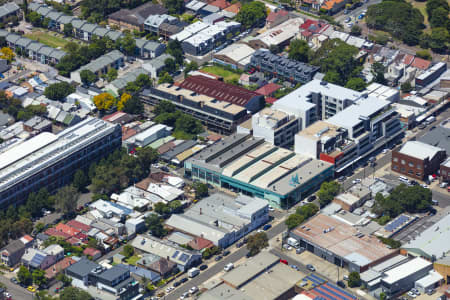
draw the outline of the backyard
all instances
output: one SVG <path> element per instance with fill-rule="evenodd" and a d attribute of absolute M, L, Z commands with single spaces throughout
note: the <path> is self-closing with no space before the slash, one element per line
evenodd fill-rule
<path fill-rule="evenodd" d="M 26 37 L 31 39 L 42 43 L 51 47 L 56 48 L 60 47 L 61 49 L 72 39 L 68 38 L 64 38 L 56 33 L 42 30 L 36 30 L 31 33 L 24 35 Z"/>
<path fill-rule="evenodd" d="M 202 70 L 209 73 L 219 76 L 223 77 L 224 81 L 227 82 L 234 81 L 238 81 L 240 77 L 240 73 L 237 72 L 239 71 L 234 72 L 219 66 L 215 65 L 211 66 L 206 66 L 201 69 Z"/>

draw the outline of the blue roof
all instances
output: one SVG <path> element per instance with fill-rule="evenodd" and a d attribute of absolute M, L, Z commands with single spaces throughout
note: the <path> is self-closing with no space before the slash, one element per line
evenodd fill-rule
<path fill-rule="evenodd" d="M 125 213 L 123 214 L 129 215 L 134 212 L 133 211 L 133 210 L 126 207 L 113 202 L 109 202 L 110 205 L 115 207 L 123 211 Z"/>
<path fill-rule="evenodd" d="M 130 265 L 120 264 L 118 266 L 128 269 L 130 272 L 140 277 L 143 277 L 148 279 L 153 282 L 159 281 L 161 278 L 158 274 L 154 272 L 143 268 Z"/>
<path fill-rule="evenodd" d="M 409 221 L 411 219 L 407 216 L 405 215 L 401 215 L 395 219 L 390 223 L 385 226 L 384 229 L 391 232 L 395 231 L 405 223 Z"/>
<path fill-rule="evenodd" d="M 30 263 L 31 266 L 34 267 L 39 267 L 45 258 L 45 256 L 41 254 L 37 253 L 36 253 L 32 259 Z"/>

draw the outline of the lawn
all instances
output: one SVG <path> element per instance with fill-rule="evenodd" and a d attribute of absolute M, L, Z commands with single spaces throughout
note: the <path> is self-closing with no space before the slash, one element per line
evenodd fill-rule
<path fill-rule="evenodd" d="M 135 255 L 132 256 L 124 261 L 127 261 L 125 262 L 131 265 L 136 265 L 137 261 L 141 258 L 139 256 Z"/>
<path fill-rule="evenodd" d="M 415 8 L 419 9 L 422 14 L 424 17 L 424 23 L 427 28 L 424 30 L 426 31 L 430 30 L 429 29 L 428 15 L 426 11 L 426 1 L 424 2 L 413 1 L 409 0 L 408 2 L 410 2 L 413 6 Z"/>
<path fill-rule="evenodd" d="M 206 66 L 201 69 L 201 70 L 223 77 L 224 81 L 228 82 L 228 81 L 236 79 L 237 80 L 239 80 L 240 76 L 240 74 L 236 72 L 236 73 L 216 65 L 212 66 Z"/>
<path fill-rule="evenodd" d="M 61 37 L 57 35 L 55 36 L 56 33 L 46 31 L 36 30 L 29 34 L 26 34 L 25 37 L 32 39 L 54 48 L 58 48 L 59 47 L 64 48 L 64 47 L 70 40 L 70 38 L 66 39 Z"/>

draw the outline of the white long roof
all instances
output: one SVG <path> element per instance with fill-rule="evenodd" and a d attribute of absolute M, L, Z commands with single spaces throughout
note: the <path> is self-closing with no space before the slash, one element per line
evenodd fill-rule
<path fill-rule="evenodd" d="M 428 266 L 432 265 L 432 263 L 422 258 L 418 257 L 384 273 L 385 277 L 381 280 L 389 284 L 392 284 L 402 279 L 407 277 L 416 272 Z"/>
<path fill-rule="evenodd" d="M 422 142 L 416 141 L 407 141 L 400 150 L 399 152 L 406 155 L 417 158 L 422 159 L 422 160 L 428 158 L 429 158 L 430 161 L 439 151 L 445 150 L 444 149 L 427 144 Z"/>

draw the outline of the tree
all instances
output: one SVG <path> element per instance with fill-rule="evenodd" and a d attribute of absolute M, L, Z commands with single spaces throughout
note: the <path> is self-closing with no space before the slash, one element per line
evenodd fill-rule
<path fill-rule="evenodd" d="M 163 2 L 164 6 L 168 9 L 168 13 L 171 14 L 180 14 L 183 12 L 184 8 L 184 1 L 182 0 L 163 0 Z"/>
<path fill-rule="evenodd" d="M 184 73 L 186 77 L 188 73 L 192 71 L 198 70 L 198 64 L 194 61 L 191 62 L 185 66 Z"/>
<path fill-rule="evenodd" d="M 86 69 L 80 72 L 80 78 L 83 84 L 87 86 L 88 86 L 97 81 L 97 75 L 91 71 Z"/>
<path fill-rule="evenodd" d="M 382 294 L 381 292 L 379 296 L 380 300 L 386 300 L 386 295 L 383 291 Z"/>
<path fill-rule="evenodd" d="M 171 201 L 168 205 L 172 213 L 178 213 L 182 211 L 183 205 L 180 200 L 174 200 L 176 201 Z"/>
<path fill-rule="evenodd" d="M 436 9 L 441 8 L 446 11 L 447 11 L 447 19 L 448 17 L 448 12 L 450 11 L 450 7 L 448 2 L 445 0 L 428 0 L 426 3 L 426 11 L 428 15 L 428 17 L 430 21 L 430 26 L 432 22 L 432 21 L 435 16 L 434 13 L 437 12 Z M 439 25 L 438 23 L 438 27 L 443 26 L 443 22 Z"/>
<path fill-rule="evenodd" d="M 136 52 L 136 41 L 131 34 L 126 34 L 125 37 L 121 38 L 120 41 L 120 46 L 124 53 L 129 56 L 134 56 Z"/>
<path fill-rule="evenodd" d="M 401 90 L 403 93 L 407 93 L 411 91 L 412 91 L 412 87 L 410 83 L 411 82 L 406 82 L 402 84 L 401 85 Z"/>
<path fill-rule="evenodd" d="M 70 23 L 64 25 L 63 32 L 66 37 L 71 37 L 73 34 L 73 25 Z"/>
<path fill-rule="evenodd" d="M 121 97 L 117 104 L 117 108 L 119 111 L 123 111 L 124 108 L 126 103 L 132 98 L 132 96 L 126 93 L 123 93 L 121 96 Z"/>
<path fill-rule="evenodd" d="M 0 57 L 1 59 L 5 59 L 10 63 L 12 62 L 15 56 L 15 53 L 8 47 L 4 47 L 0 49 L 1 54 Z"/>
<path fill-rule="evenodd" d="M 286 220 L 285 223 L 287 226 L 289 230 L 290 230 L 297 227 L 298 226 L 304 221 L 304 217 L 296 213 L 290 215 L 289 216 Z"/>
<path fill-rule="evenodd" d="M 256 1 L 253 1 L 248 3 L 244 3 L 241 8 L 236 17 L 236 20 L 244 26 L 248 28 L 255 26 L 261 23 L 267 16 L 267 10 L 264 3 Z"/>
<path fill-rule="evenodd" d="M 357 25 L 353 25 L 355 26 L 352 26 L 351 30 L 351 34 L 355 36 L 360 36 L 362 32 L 362 31 L 361 27 Z"/>
<path fill-rule="evenodd" d="M 449 14 L 449 10 L 444 7 L 441 6 L 432 10 L 432 14 L 430 18 L 429 19 L 430 24 L 432 28 L 437 27 L 445 27 L 446 25 L 449 21 L 448 14 Z"/>
<path fill-rule="evenodd" d="M 157 116 L 158 115 L 165 113 L 174 113 L 176 110 L 176 106 L 172 102 L 162 100 L 164 101 L 160 101 L 158 105 L 155 107 L 154 112 Z"/>
<path fill-rule="evenodd" d="M 152 85 L 152 82 L 149 76 L 145 74 L 141 74 L 139 75 L 138 75 L 135 81 L 135 83 L 139 88 L 140 89 L 144 89 L 142 88 L 148 87 Z"/>
<path fill-rule="evenodd" d="M 72 279 L 64 274 L 65 273 L 58 273 L 56 277 L 57 280 L 61 282 L 62 282 L 63 286 L 65 287 L 70 286 L 70 285 L 72 281 Z"/>
<path fill-rule="evenodd" d="M 171 58 L 167 58 L 164 62 L 165 65 L 164 70 L 170 74 L 174 73 L 175 72 L 177 68 L 176 69 L 176 64 L 175 60 Z"/>
<path fill-rule="evenodd" d="M 183 50 L 181 44 L 181 42 L 177 40 L 171 40 L 167 45 L 166 52 L 172 56 L 174 57 L 176 63 L 182 66 L 184 58 L 183 57 Z"/>
<path fill-rule="evenodd" d="M 45 285 L 47 283 L 47 279 L 45 276 L 45 271 L 40 269 L 35 269 L 32 274 L 33 283 L 39 286 Z"/>
<path fill-rule="evenodd" d="M 43 19 L 42 23 L 42 27 L 45 28 L 49 28 L 49 25 L 51 20 L 50 19 L 46 17 L 46 18 Z"/>
<path fill-rule="evenodd" d="M 44 93 L 45 96 L 50 99 L 53 100 L 61 101 L 62 100 L 69 95 L 75 92 L 75 88 L 70 84 L 67 82 L 62 81 L 57 83 L 52 84 L 45 88 Z"/>
<path fill-rule="evenodd" d="M 166 72 L 161 76 L 160 77 L 158 81 L 158 84 L 166 83 L 173 84 L 174 81 L 172 77 Z"/>
<path fill-rule="evenodd" d="M 76 189 L 72 186 L 65 186 L 61 188 L 60 188 L 56 194 L 55 198 L 56 200 L 55 207 L 56 205 L 57 210 L 65 214 L 70 214 L 74 213 L 77 207 L 77 203 L 79 194 L 78 193 Z"/>
<path fill-rule="evenodd" d="M 110 82 L 116 79 L 118 75 L 118 71 L 114 68 L 112 68 L 107 72 L 106 77 L 107 81 Z"/>
<path fill-rule="evenodd" d="M 142 167 L 145 170 L 149 170 L 151 166 L 151 164 L 157 162 L 159 154 L 158 154 L 157 150 L 154 149 L 150 147 L 144 147 L 146 148 L 138 149 L 137 152 L 138 162 Z"/>
<path fill-rule="evenodd" d="M 372 68 L 371 71 L 374 76 L 374 77 L 373 81 L 380 84 L 386 84 L 386 80 L 384 76 L 385 70 L 385 68 L 383 64 L 378 62 L 376 62 L 372 64 Z"/>
<path fill-rule="evenodd" d="M 363 91 L 366 87 L 367 86 L 365 82 L 362 78 L 358 77 L 354 77 L 356 78 L 350 78 L 346 84 L 345 87 L 348 88 L 358 91 Z"/>
<path fill-rule="evenodd" d="M 170 209 L 166 204 L 162 202 L 159 202 L 154 205 L 154 211 L 159 214 L 162 215 L 168 214 L 170 213 Z"/>
<path fill-rule="evenodd" d="M 309 61 L 309 57 L 311 53 L 311 50 L 306 41 L 297 39 L 295 39 L 290 42 L 289 51 L 289 59 L 293 59 L 298 61 L 307 63 Z"/>
<path fill-rule="evenodd" d="M 429 51 L 425 50 L 420 50 L 416 52 L 416 56 L 426 60 L 432 60 L 432 57 Z"/>
<path fill-rule="evenodd" d="M 161 238 L 167 234 L 167 230 L 163 227 L 163 221 L 161 217 L 155 214 L 151 214 L 146 220 L 147 227 L 152 235 Z"/>
<path fill-rule="evenodd" d="M 116 100 L 111 94 L 107 93 L 102 93 L 93 97 L 93 101 L 96 106 L 98 110 L 108 110 L 114 106 L 116 102 Z"/>
<path fill-rule="evenodd" d="M 209 193 L 207 184 L 205 184 L 201 182 L 194 182 L 193 186 L 195 190 L 195 196 L 197 199 L 201 199 L 207 196 L 208 196 Z"/>
<path fill-rule="evenodd" d="M 319 197 L 319 202 L 321 206 L 324 206 L 331 202 L 334 198 L 340 191 L 340 185 L 336 181 L 332 181 L 330 182 L 323 182 L 321 186 L 319 191 L 317 193 L 318 199 Z"/>
<path fill-rule="evenodd" d="M 73 183 L 72 183 L 75 188 L 80 192 L 82 192 L 86 188 L 89 183 L 89 179 L 85 173 L 84 174 L 83 170 L 80 169 L 76 171 L 74 175 Z"/>
<path fill-rule="evenodd" d="M 22 267 L 21 265 L 17 274 L 18 281 L 26 285 L 27 285 L 31 284 L 32 280 L 32 276 L 28 269 L 24 266 L 22 264 Z"/>
<path fill-rule="evenodd" d="M 357 272 L 354 271 L 350 273 L 348 279 L 348 283 L 349 287 L 353 288 L 354 287 L 359 287 L 361 284 L 360 274 Z"/>
<path fill-rule="evenodd" d="M 248 239 L 247 245 L 247 249 L 250 251 L 250 255 L 253 256 L 257 254 L 264 248 L 268 247 L 268 238 L 265 232 L 260 232 L 249 236 Z"/>
<path fill-rule="evenodd" d="M 124 112 L 131 114 L 142 114 L 144 109 L 144 107 L 142 103 L 138 97 L 134 95 L 132 98 L 125 102 L 123 109 Z"/>
<path fill-rule="evenodd" d="M 186 114 L 182 114 L 176 119 L 175 126 L 175 130 L 178 131 L 182 131 L 189 134 L 194 135 L 202 132 L 203 130 L 200 121 L 196 119 L 190 115 Z"/>
<path fill-rule="evenodd" d="M 94 298 L 87 292 L 80 289 L 74 287 L 68 286 L 61 291 L 59 300 L 93 300 Z"/>
<path fill-rule="evenodd" d="M 41 23 L 41 16 L 36 12 L 32 11 L 26 15 L 26 20 L 32 24 L 32 25 L 36 27 L 40 27 Z"/>
<path fill-rule="evenodd" d="M 134 249 L 131 245 L 127 244 L 128 245 L 125 245 L 123 250 L 122 252 L 125 257 L 129 258 L 134 255 Z"/>
<path fill-rule="evenodd" d="M 436 27 L 432 29 L 432 32 L 429 39 L 429 45 L 432 50 L 438 53 L 445 53 L 447 49 L 447 43 L 449 40 L 449 34 L 446 28 L 442 27 Z"/>

